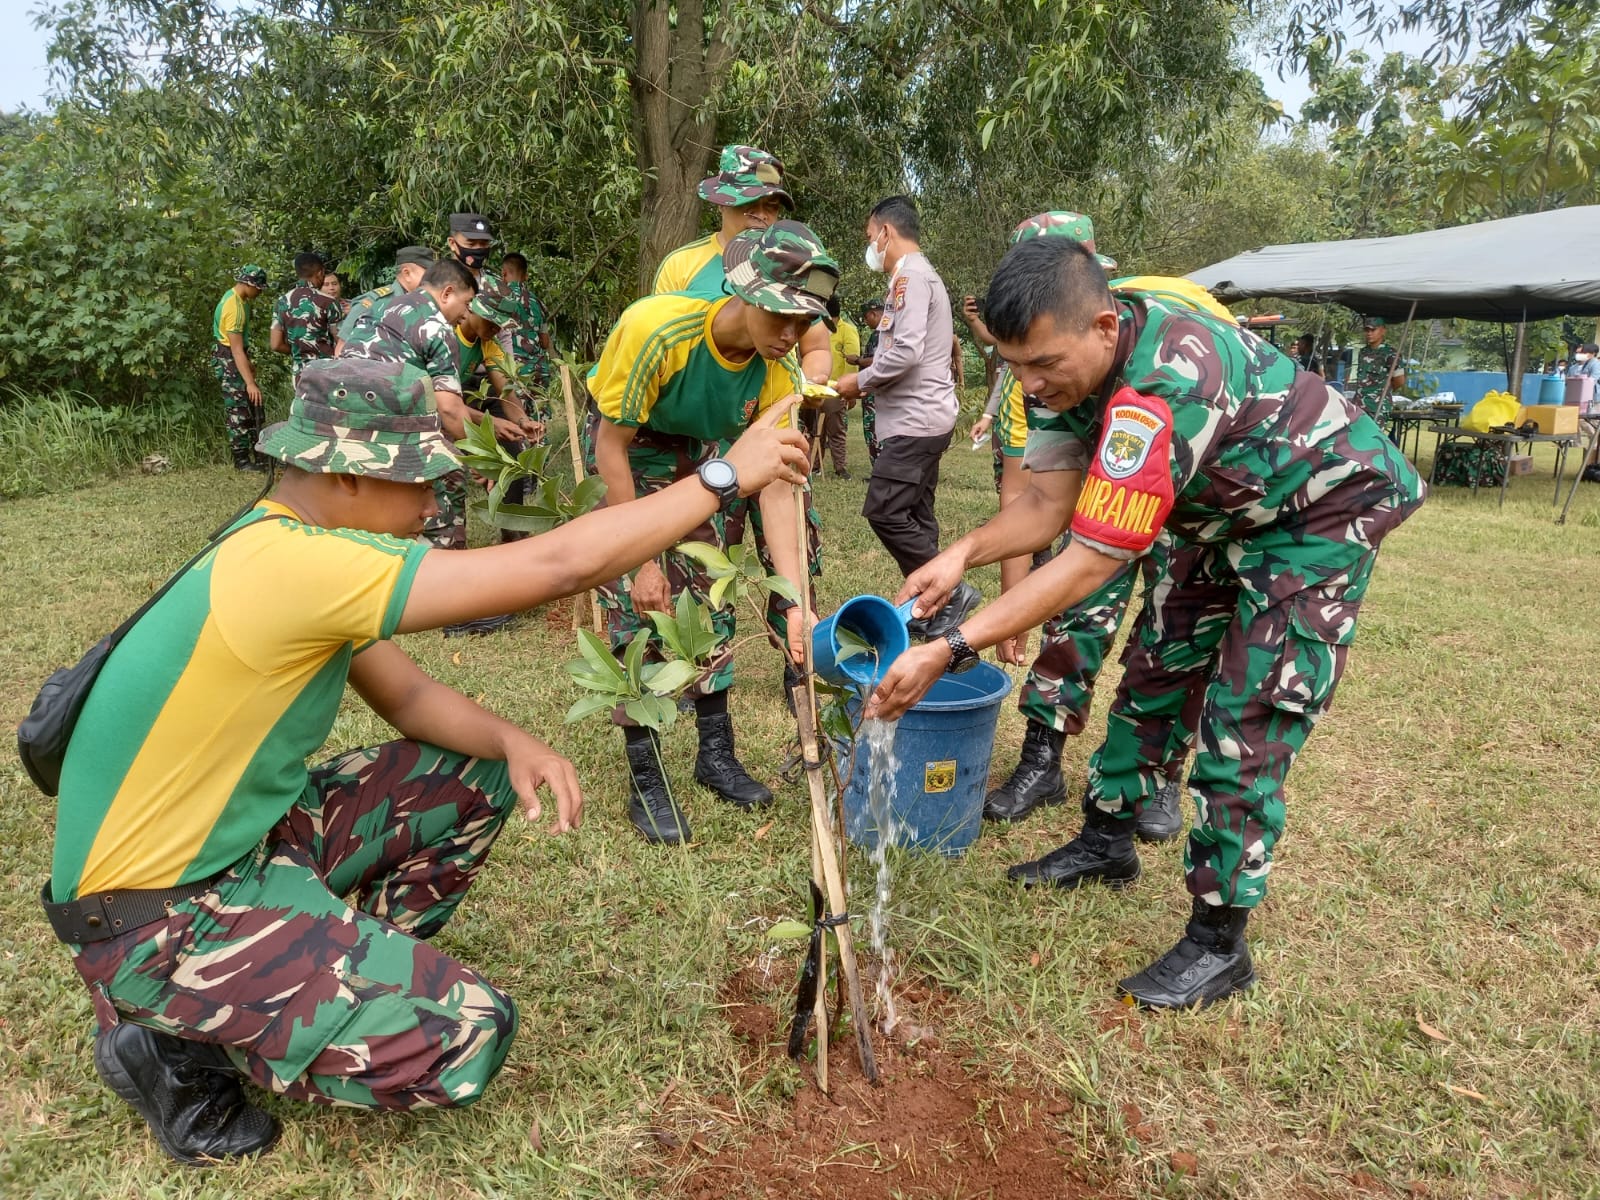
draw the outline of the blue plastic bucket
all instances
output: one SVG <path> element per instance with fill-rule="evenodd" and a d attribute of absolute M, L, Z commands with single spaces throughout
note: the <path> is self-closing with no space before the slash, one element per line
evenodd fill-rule
<path fill-rule="evenodd" d="M 1559 375 L 1546 375 L 1541 380 L 1537 402 L 1541 405 L 1564 405 L 1566 396 L 1566 381 L 1564 377 Z"/>
<path fill-rule="evenodd" d="M 813 661 L 816 672 L 832 684 L 860 689 L 870 688 L 880 679 L 894 660 L 910 646 L 907 626 L 914 600 L 897 607 L 879 596 L 861 595 L 846 601 L 833 614 L 816 625 L 813 634 Z M 874 647 L 875 655 L 859 654 L 840 660 L 841 647 L 837 633 L 842 627 Z"/>
<path fill-rule="evenodd" d="M 955 856 L 962 854 L 979 836 L 989 768 L 1001 705 L 1011 689 L 1011 680 L 1002 669 L 986 661 L 961 674 L 947 674 L 934 684 L 925 697 L 899 720 L 893 745 L 899 763 L 890 809 L 899 832 L 895 844 Z M 869 807 L 870 756 L 864 739 L 860 740 L 845 793 L 846 834 L 852 842 L 869 850 L 876 848 L 878 832 Z"/>

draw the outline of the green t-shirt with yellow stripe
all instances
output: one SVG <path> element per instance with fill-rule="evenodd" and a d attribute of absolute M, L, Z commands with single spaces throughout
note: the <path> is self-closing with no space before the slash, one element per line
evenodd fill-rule
<path fill-rule="evenodd" d="M 653 294 L 679 292 L 710 300 L 720 299 L 728 294 L 724 287 L 725 275 L 723 260 L 723 247 L 714 233 L 678 248 L 668 254 L 658 268 L 651 289 Z"/>
<path fill-rule="evenodd" d="M 677 292 L 645 297 L 628 307 L 608 338 L 590 386 L 600 414 L 614 424 L 713 442 L 735 438 L 764 410 L 802 387 L 799 367 L 792 353 L 775 362 L 754 354 L 745 362 L 732 362 L 719 352 L 711 335 L 713 321 L 730 297 L 712 301 Z"/>
<path fill-rule="evenodd" d="M 321 747 L 334 724 L 354 653 L 394 633 L 426 545 L 362 531 L 305 525 L 286 506 L 267 500 L 240 521 L 260 522 L 229 537 L 200 559 L 131 630 L 108 658 L 81 712 L 62 770 L 51 888 L 58 903 L 86 892 L 171 887 L 212 876 L 250 852 L 308 788 L 307 758 Z"/>

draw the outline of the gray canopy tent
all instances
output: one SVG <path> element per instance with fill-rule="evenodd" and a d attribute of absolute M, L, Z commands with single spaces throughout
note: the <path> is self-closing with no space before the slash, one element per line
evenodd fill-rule
<path fill-rule="evenodd" d="M 1189 277 L 1226 302 L 1262 297 L 1343 304 L 1362 313 L 1394 319 L 1456 318 L 1517 323 L 1558 316 L 1600 315 L 1600 206 L 1585 206 L 1394 237 L 1267 246 L 1192 272 Z"/>
<path fill-rule="evenodd" d="M 1408 322 L 1414 319 L 1454 318 L 1519 323 L 1557 316 L 1600 316 L 1600 206 L 1583 206 L 1395 237 L 1267 246 L 1192 272 L 1189 277 L 1226 302 L 1262 297 L 1345 305 L 1359 312 Z M 1564 523 L 1580 479 L 1576 476 L 1556 523 Z"/>

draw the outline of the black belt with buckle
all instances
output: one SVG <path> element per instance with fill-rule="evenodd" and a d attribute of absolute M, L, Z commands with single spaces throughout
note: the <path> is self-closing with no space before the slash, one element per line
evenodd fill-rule
<path fill-rule="evenodd" d="M 108 940 L 147 924 L 169 918 L 173 907 L 204 895 L 226 871 L 203 880 L 167 889 L 131 889 L 96 892 L 68 902 L 57 903 L 50 900 L 51 886 L 48 880 L 40 892 L 41 904 L 56 936 L 64 943 L 81 944 Z"/>

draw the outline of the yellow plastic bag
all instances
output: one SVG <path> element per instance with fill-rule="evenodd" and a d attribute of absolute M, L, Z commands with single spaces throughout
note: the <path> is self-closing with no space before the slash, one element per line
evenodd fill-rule
<path fill-rule="evenodd" d="M 1494 426 L 1516 422 L 1520 411 L 1520 404 L 1510 393 L 1503 391 L 1490 391 L 1472 407 L 1460 422 L 1462 428 L 1476 432 L 1487 432 Z"/>

